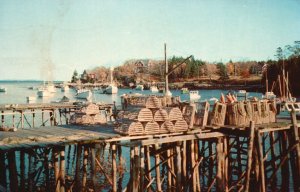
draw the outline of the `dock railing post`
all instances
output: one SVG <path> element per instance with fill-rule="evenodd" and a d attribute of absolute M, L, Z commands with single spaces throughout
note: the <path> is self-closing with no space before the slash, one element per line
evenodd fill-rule
<path fill-rule="evenodd" d="M 293 108 L 290 114 L 292 121 L 292 131 L 293 143 L 296 144 L 296 157 L 295 162 L 296 166 L 295 175 L 294 181 L 295 191 L 299 191 L 300 189 L 299 184 L 300 186 L 300 150 L 299 135 L 299 131 L 297 123 L 296 114 L 296 112 Z"/>

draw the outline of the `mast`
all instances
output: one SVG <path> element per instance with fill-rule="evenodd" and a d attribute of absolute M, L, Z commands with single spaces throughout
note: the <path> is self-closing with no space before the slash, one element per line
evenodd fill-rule
<path fill-rule="evenodd" d="M 110 69 L 110 84 L 114 83 L 113 82 L 113 72 L 114 68 L 112 66 Z"/>
<path fill-rule="evenodd" d="M 167 59 L 166 46 L 166 42 L 164 45 L 164 49 L 165 63 L 165 96 L 169 95 L 169 91 L 168 80 L 168 74 L 169 76 L 168 71 L 168 64 Z"/>
<path fill-rule="evenodd" d="M 266 66 L 266 93 L 264 94 L 267 94 L 268 90 L 268 68 Z"/>

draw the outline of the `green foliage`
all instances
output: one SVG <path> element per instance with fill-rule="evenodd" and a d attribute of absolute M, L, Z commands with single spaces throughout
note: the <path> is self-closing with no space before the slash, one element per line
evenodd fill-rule
<path fill-rule="evenodd" d="M 221 63 L 217 63 L 217 67 L 219 71 L 218 72 L 219 75 L 221 80 L 225 80 L 230 78 L 229 77 L 227 73 L 226 67 L 223 63 L 219 62 Z"/>

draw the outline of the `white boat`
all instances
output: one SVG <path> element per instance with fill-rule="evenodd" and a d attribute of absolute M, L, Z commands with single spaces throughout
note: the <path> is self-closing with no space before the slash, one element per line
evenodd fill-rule
<path fill-rule="evenodd" d="M 266 92 L 263 96 L 262 94 L 262 98 L 265 99 L 275 99 L 276 98 L 276 94 L 275 96 L 274 92 Z"/>
<path fill-rule="evenodd" d="M 50 93 L 55 93 L 56 92 L 56 88 L 55 88 L 54 84 L 49 84 L 45 86 L 47 87 L 47 88 Z"/>
<path fill-rule="evenodd" d="M 199 95 L 199 92 L 195 90 L 196 91 L 189 91 L 189 99 L 192 100 L 198 100 L 202 97 Z"/>
<path fill-rule="evenodd" d="M 138 84 L 135 89 L 138 90 L 144 91 L 142 90 L 144 90 L 144 86 L 142 84 Z"/>
<path fill-rule="evenodd" d="M 37 99 L 35 98 L 37 97 L 31 96 L 27 96 L 26 98 L 27 102 L 31 102 Z"/>
<path fill-rule="evenodd" d="M 42 89 L 39 89 L 37 93 L 38 97 L 48 97 L 52 94 L 47 90 L 49 89 L 44 88 L 40 88 Z"/>
<path fill-rule="evenodd" d="M 114 68 L 112 66 L 110 69 L 110 81 L 111 79 L 110 85 L 103 90 L 103 93 L 108 94 L 117 94 L 118 90 L 118 88 L 113 82 L 113 72 Z"/>
<path fill-rule="evenodd" d="M 8 89 L 4 87 L 0 87 L 0 92 L 6 92 L 7 90 Z"/>
<path fill-rule="evenodd" d="M 110 84 L 103 92 L 103 93 L 108 94 L 117 94 L 118 90 L 118 87 L 112 84 Z"/>
<path fill-rule="evenodd" d="M 61 91 L 64 92 L 69 91 L 69 86 L 68 85 L 64 85 L 61 87 Z"/>
<path fill-rule="evenodd" d="M 74 96 L 77 98 L 82 99 L 87 99 L 88 100 L 92 98 L 92 92 L 90 90 L 84 89 L 80 89 L 76 92 L 78 93 Z"/>
<path fill-rule="evenodd" d="M 151 86 L 150 89 L 151 92 L 158 92 L 159 91 L 157 87 L 158 86 Z"/>

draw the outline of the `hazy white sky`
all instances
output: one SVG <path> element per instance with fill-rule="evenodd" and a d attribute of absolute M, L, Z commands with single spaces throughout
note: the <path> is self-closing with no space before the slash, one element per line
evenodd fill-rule
<path fill-rule="evenodd" d="M 300 0 L 198 0 L 192 1 L 172 0 L 142 0 L 138 1 L 122 0 L 117 1 L 91 0 L 80 1 L 30 0 L 26 1 L 20 0 L 0 0 L 0 79 L 13 79 L 70 80 L 72 73 L 76 68 L 80 73 L 85 69 L 90 69 L 97 66 L 114 66 L 122 64 L 126 59 L 139 58 L 149 58 L 162 59 L 164 55 L 163 50 L 163 44 L 167 43 L 168 55 L 186 56 L 193 55 L 197 58 L 208 61 L 249 60 L 260 60 L 273 59 L 277 47 L 292 44 L 296 40 L 300 40 Z"/>

